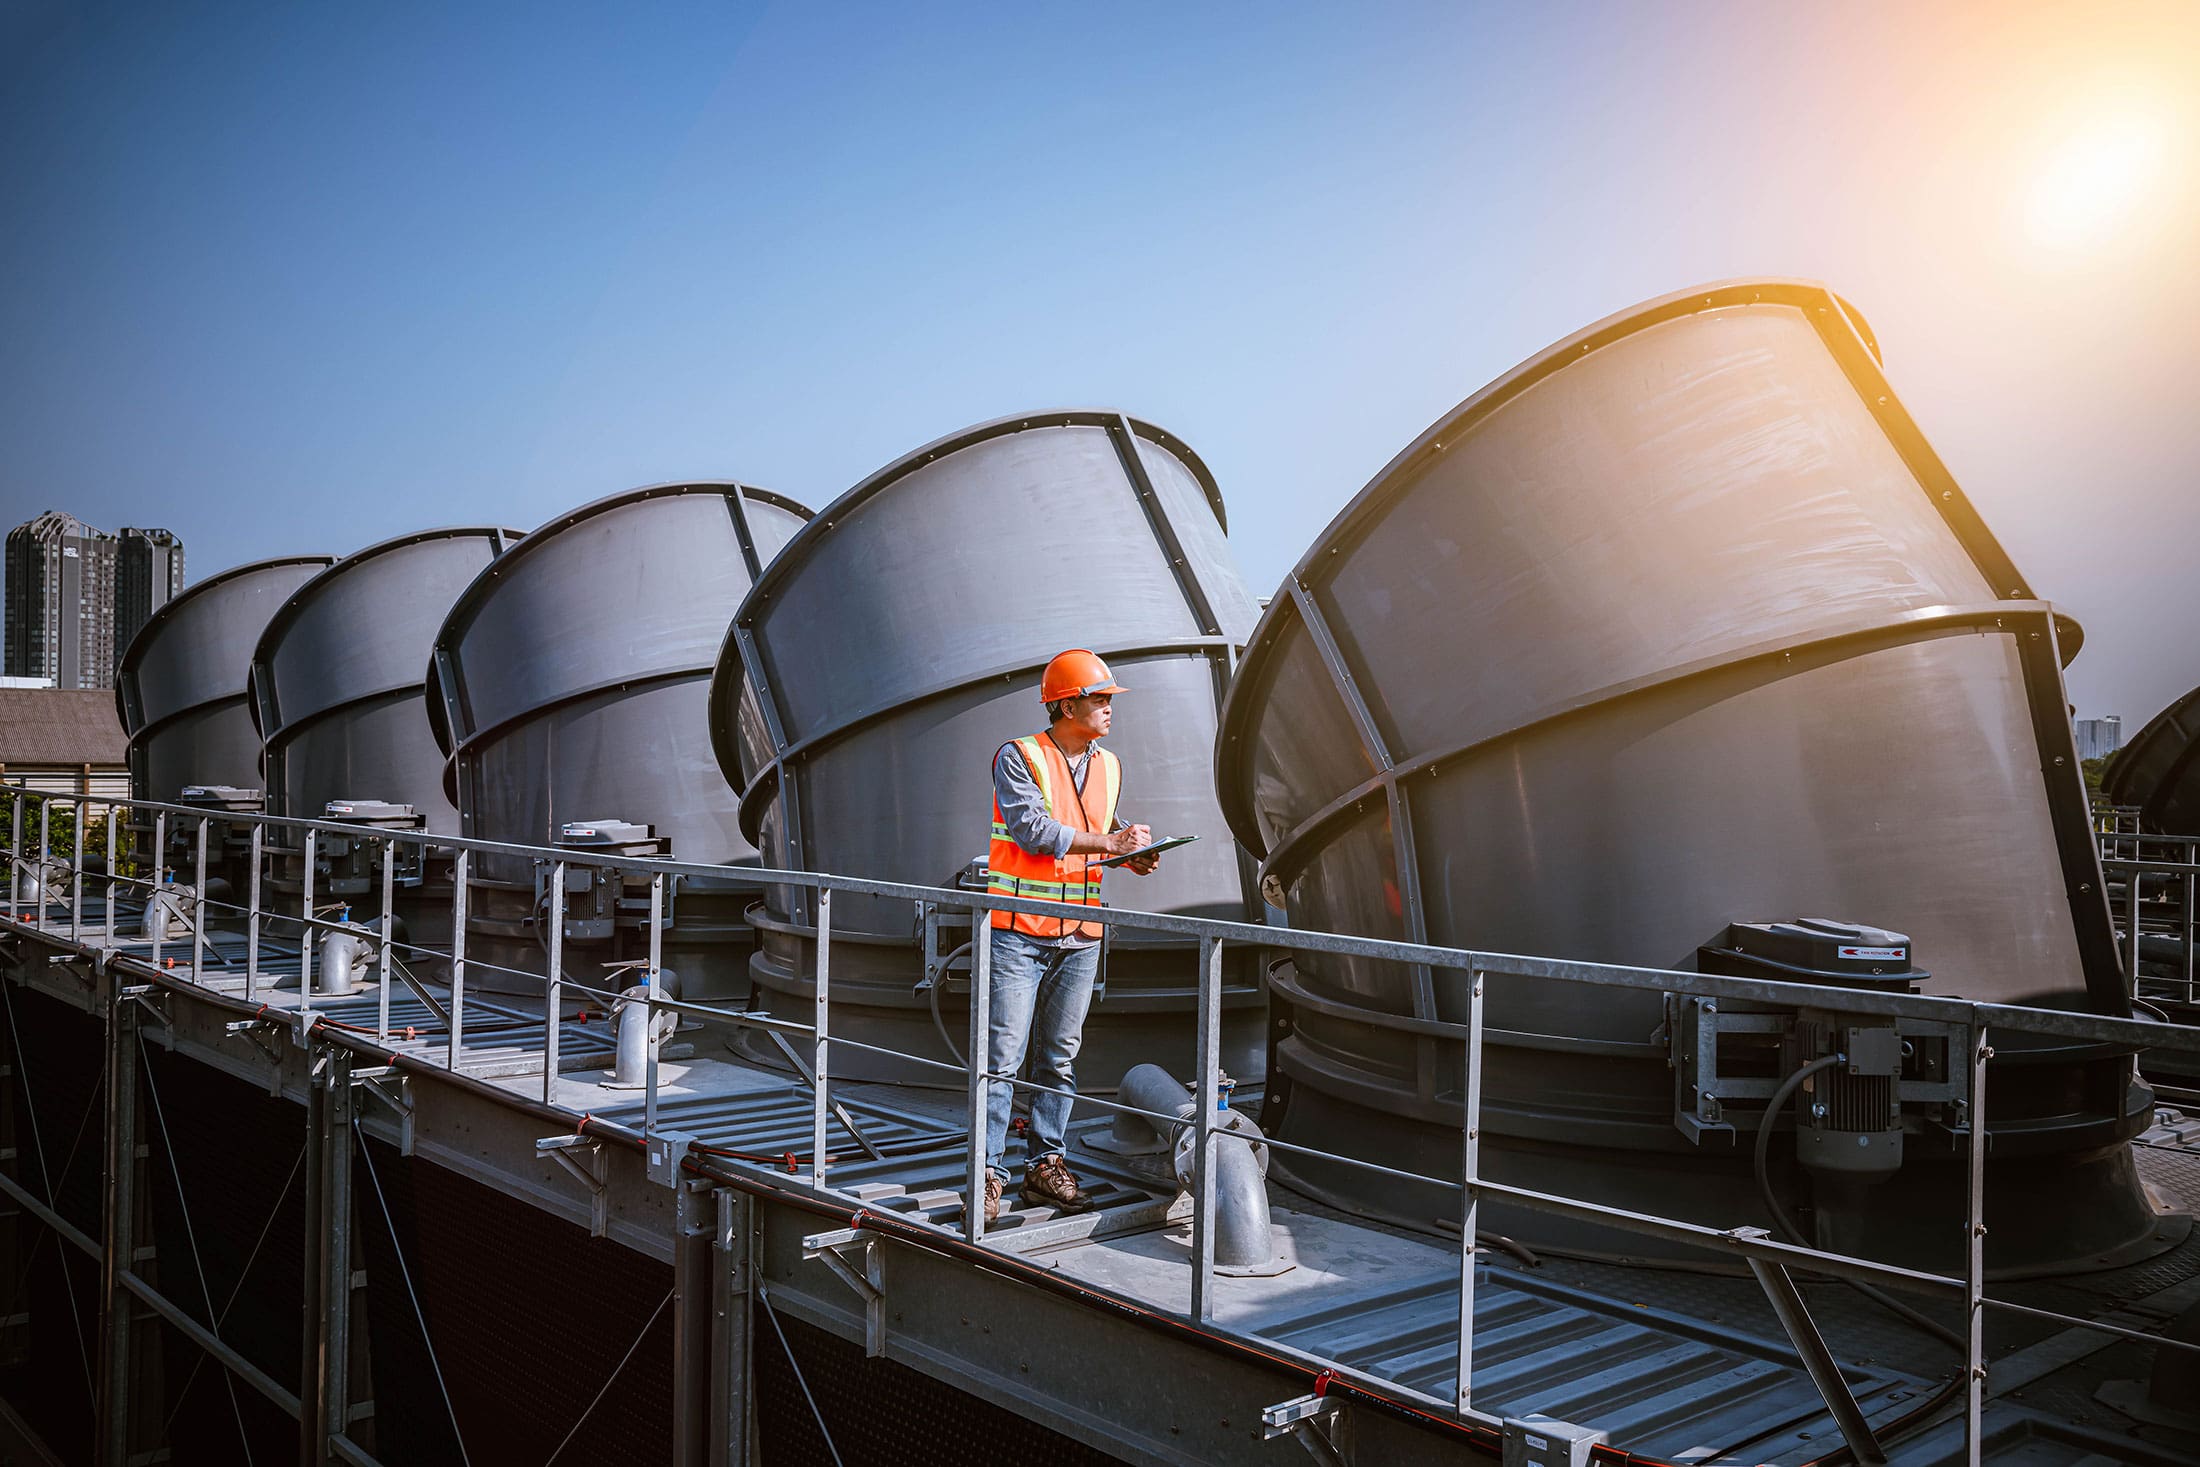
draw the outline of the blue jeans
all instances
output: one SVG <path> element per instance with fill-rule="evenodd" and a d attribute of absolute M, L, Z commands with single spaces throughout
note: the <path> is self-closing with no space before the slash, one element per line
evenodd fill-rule
<path fill-rule="evenodd" d="M 1004 1152 L 1014 1092 L 1012 1082 L 1031 1049 L 1028 1156 L 1032 1160 L 1064 1151 L 1066 1128 L 1075 1098 L 1074 1061 L 1079 1050 L 1098 967 L 1099 945 L 1068 948 L 1009 929 L 991 929 L 986 1155 L 988 1167 L 1005 1178 Z"/>

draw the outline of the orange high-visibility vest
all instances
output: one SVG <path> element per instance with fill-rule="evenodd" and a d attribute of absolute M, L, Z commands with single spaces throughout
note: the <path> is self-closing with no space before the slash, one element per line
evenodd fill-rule
<path fill-rule="evenodd" d="M 1075 829 L 1103 835 L 1113 829 L 1120 784 L 1120 764 L 1114 755 L 1094 742 L 1084 790 L 1078 791 L 1066 757 L 1050 737 L 1035 735 L 1014 740 L 1055 821 Z M 996 795 L 988 860 L 988 893 L 1101 906 L 1100 888 L 1104 870 L 1092 857 L 1075 853 L 1059 858 L 1025 851 L 1008 833 Z M 990 925 L 1043 938 L 1059 938 L 1073 934 L 1095 938 L 1102 934 L 1101 924 L 995 910 Z"/>

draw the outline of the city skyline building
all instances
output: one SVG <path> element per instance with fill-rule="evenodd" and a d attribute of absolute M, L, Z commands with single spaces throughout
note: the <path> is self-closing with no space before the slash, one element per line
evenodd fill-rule
<path fill-rule="evenodd" d="M 117 534 L 113 648 L 109 684 L 119 672 L 119 662 L 132 639 L 156 610 L 184 588 L 185 554 L 181 540 L 168 529 L 124 527 Z"/>
<path fill-rule="evenodd" d="M 2078 756 L 2082 760 L 2105 757 L 2120 748 L 2122 743 L 2121 715 L 2106 715 L 2101 717 L 2077 719 L 2074 723 Z"/>
<path fill-rule="evenodd" d="M 126 528 L 119 536 L 98 529 L 65 512 L 49 509 L 8 532 L 5 548 L 4 625 L 0 630 L 0 673 L 13 677 L 43 678 L 62 689 L 113 687 L 119 655 L 153 612 L 183 586 L 183 548 L 180 540 L 167 530 Z"/>

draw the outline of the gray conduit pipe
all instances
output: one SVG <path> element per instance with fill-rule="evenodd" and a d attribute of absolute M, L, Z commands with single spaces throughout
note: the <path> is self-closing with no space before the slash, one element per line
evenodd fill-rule
<path fill-rule="evenodd" d="M 625 989 L 614 1006 L 616 1042 L 613 1088 L 639 1088 L 645 1084 L 647 1057 L 653 1043 L 659 1044 L 677 1030 L 678 1015 L 665 1010 L 657 1013 L 653 1024 L 648 1004 L 649 986 L 646 979 Z M 678 999 L 678 973 L 670 969 L 659 969 L 659 997 Z"/>
<path fill-rule="evenodd" d="M 1261 1134 L 1250 1118 L 1233 1113 L 1216 1119 L 1218 1136 L 1210 1175 L 1214 1189 L 1216 1229 L 1214 1258 L 1218 1268 L 1263 1269 L 1274 1261 L 1268 1197 L 1265 1186 L 1265 1150 L 1255 1150 Z M 1116 1100 L 1139 1110 L 1178 1117 L 1172 1135 L 1158 1137 L 1173 1150 L 1178 1180 L 1188 1193 L 1193 1188 L 1193 1147 L 1197 1098 L 1165 1069 L 1155 1064 L 1140 1064 L 1124 1074 Z M 1141 1117 L 1118 1116 L 1118 1129 L 1152 1126 Z"/>

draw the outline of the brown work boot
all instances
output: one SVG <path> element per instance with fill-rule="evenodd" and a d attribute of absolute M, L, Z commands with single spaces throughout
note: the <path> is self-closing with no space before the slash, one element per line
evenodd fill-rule
<path fill-rule="evenodd" d="M 1004 1180 L 999 1174 L 987 1169 L 984 1181 L 984 1220 L 988 1225 L 998 1221 L 1004 1188 Z"/>
<path fill-rule="evenodd" d="M 1071 1214 L 1091 1211 L 1098 1205 L 1085 1193 L 1061 1156 L 1056 1154 L 1044 1157 L 1030 1165 L 1020 1193 L 1027 1202 L 1051 1206 L 1061 1213 Z"/>

